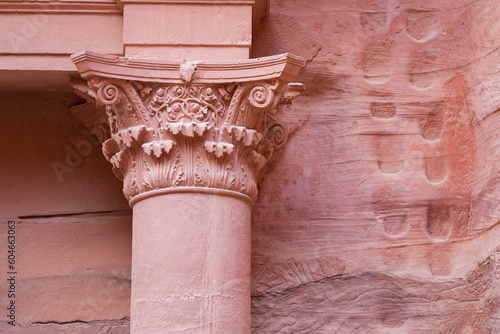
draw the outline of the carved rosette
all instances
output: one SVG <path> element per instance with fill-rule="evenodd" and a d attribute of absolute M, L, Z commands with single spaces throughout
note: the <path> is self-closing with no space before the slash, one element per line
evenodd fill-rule
<path fill-rule="evenodd" d="M 91 76 L 86 78 L 97 106 L 105 112 L 111 134 L 103 143 L 103 152 L 107 160 L 112 164 L 115 175 L 124 182 L 124 195 L 129 201 L 138 195 L 157 190 L 185 187 L 198 187 L 228 190 L 242 193 L 255 201 L 257 197 L 257 183 L 263 176 L 266 164 L 275 150 L 283 145 L 286 131 L 274 121 L 271 111 L 279 105 L 279 100 L 287 86 L 287 82 L 274 79 L 229 84 L 219 83 L 158 83 Z"/>

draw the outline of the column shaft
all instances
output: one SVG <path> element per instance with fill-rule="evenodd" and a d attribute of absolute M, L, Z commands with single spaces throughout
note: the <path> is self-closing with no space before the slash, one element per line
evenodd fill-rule
<path fill-rule="evenodd" d="M 250 296 L 251 208 L 248 202 L 238 198 L 223 195 L 192 193 L 171 193 L 147 198 L 136 203 L 133 208 L 133 246 L 132 269 L 131 334 L 186 333 L 250 333 Z"/>

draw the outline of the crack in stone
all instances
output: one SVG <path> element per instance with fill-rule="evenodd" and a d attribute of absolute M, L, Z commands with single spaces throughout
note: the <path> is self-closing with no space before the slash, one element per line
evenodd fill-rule
<path fill-rule="evenodd" d="M 79 216 L 97 214 L 132 214 L 131 210 L 126 209 L 124 210 L 114 210 L 92 211 L 77 212 L 65 213 L 58 213 L 42 215 L 33 215 L 19 216 L 18 219 L 21 220 L 39 219 L 48 218 L 68 217 Z"/>
<path fill-rule="evenodd" d="M 76 320 L 63 322 L 55 321 L 40 322 L 26 323 L 20 325 L 42 325 L 53 324 L 58 325 L 79 324 L 92 324 L 113 323 L 124 323 L 131 320 L 130 319 L 129 317 L 125 317 L 120 319 L 102 320 L 86 321 L 80 320 Z"/>
<path fill-rule="evenodd" d="M 316 43 L 312 48 L 316 47 L 317 45 L 317 50 L 316 51 L 312 56 L 310 59 L 306 59 L 306 66 L 310 64 L 318 55 L 321 50 L 322 50 L 321 46 L 318 45 L 318 43 Z"/>

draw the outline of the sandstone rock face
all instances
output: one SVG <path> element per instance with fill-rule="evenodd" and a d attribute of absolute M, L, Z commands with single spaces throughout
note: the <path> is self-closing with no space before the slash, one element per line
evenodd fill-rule
<path fill-rule="evenodd" d="M 273 166 L 260 185 L 260 196 L 254 212 L 253 232 L 253 327 L 255 333 L 497 333 L 499 327 L 495 301 L 500 297 L 497 284 L 500 209 L 498 179 L 500 150 L 498 132 L 500 99 L 498 93 L 499 69 L 496 51 L 500 45 L 500 4 L 495 0 L 465 1 L 321 1 L 279 0 L 271 2 L 271 15 L 261 25 L 254 38 L 253 57 L 288 51 L 309 60 L 298 79 L 308 90 L 281 113 L 290 123 L 289 142 L 278 155 Z"/>

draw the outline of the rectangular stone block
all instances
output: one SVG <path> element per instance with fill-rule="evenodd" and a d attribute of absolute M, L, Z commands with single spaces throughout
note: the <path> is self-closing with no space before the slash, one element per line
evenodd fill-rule
<path fill-rule="evenodd" d="M 69 54 L 83 50 L 91 50 L 113 54 L 119 54 L 123 53 L 122 40 L 122 16 L 118 14 L 107 15 L 85 14 L 57 14 L 53 13 L 19 14 L 6 13 L 0 15 L 0 31 L 4 32 L 0 36 L 0 54 L 30 54 L 34 53 L 45 54 Z"/>
<path fill-rule="evenodd" d="M 125 46 L 125 55 L 128 57 L 132 57 L 154 59 L 165 59 L 182 61 L 185 60 L 193 60 L 216 61 L 223 59 L 248 59 L 249 57 L 250 50 L 249 46 L 221 46 L 217 47 L 203 46 L 179 46 L 175 45 L 163 46 L 134 46 Z"/>
<path fill-rule="evenodd" d="M 169 45 L 182 46 L 210 46 L 216 48 L 220 46 L 245 46 L 250 48 L 252 35 L 252 5 L 246 3 L 226 5 L 184 4 L 175 3 L 171 4 L 147 4 L 125 3 L 124 8 L 124 45 L 129 46 L 165 46 Z"/>

